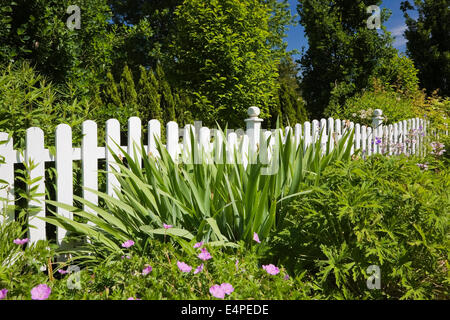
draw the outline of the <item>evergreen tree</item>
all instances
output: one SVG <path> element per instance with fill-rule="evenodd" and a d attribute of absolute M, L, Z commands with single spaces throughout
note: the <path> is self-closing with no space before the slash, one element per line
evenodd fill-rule
<path fill-rule="evenodd" d="M 162 111 L 160 104 L 161 100 L 158 91 L 158 83 L 154 74 L 152 70 L 147 70 L 141 66 L 140 69 L 140 77 L 138 86 L 139 90 L 138 100 L 143 118 L 146 122 L 152 119 L 156 119 L 163 123 Z"/>
<path fill-rule="evenodd" d="M 114 79 L 113 75 L 109 72 L 108 72 L 105 86 L 104 87 L 104 98 L 103 100 L 108 104 L 112 105 L 116 108 L 122 110 L 123 106 L 120 94 L 119 95 L 119 90 Z"/>
<path fill-rule="evenodd" d="M 138 100 L 134 80 L 130 70 L 126 64 L 121 77 L 120 84 L 121 100 L 124 107 L 133 112 L 135 116 L 139 116 L 137 105 Z"/>
<path fill-rule="evenodd" d="M 289 56 L 282 59 L 278 67 L 279 73 L 278 81 L 280 85 L 278 92 L 277 106 L 272 109 L 271 115 L 272 117 L 271 126 L 274 126 L 277 119 L 279 117 L 282 124 L 294 126 L 297 123 L 302 123 L 308 120 L 303 98 L 301 97 L 301 93 L 299 81 L 297 75 L 299 69 L 297 65 L 293 60 L 291 56 Z"/>
<path fill-rule="evenodd" d="M 392 46 L 392 39 L 384 26 L 382 26 L 383 33 L 368 29 L 367 21 L 370 16 L 366 10 L 371 5 L 380 5 L 382 1 L 364 0 L 299 0 L 298 11 L 300 15 L 300 23 L 305 28 L 305 32 L 308 39 L 309 48 L 300 60 L 303 78 L 301 86 L 308 109 L 314 118 L 321 117 L 325 108 L 333 98 L 335 103 L 342 104 L 346 99 L 370 84 L 370 79 L 377 71 L 380 66 L 391 58 L 397 52 Z M 385 9 L 381 13 L 381 23 L 387 20 L 389 13 Z"/>
<path fill-rule="evenodd" d="M 174 97 L 172 93 L 172 89 L 166 78 L 164 70 L 159 63 L 156 68 L 156 76 L 158 83 L 159 93 L 161 97 L 161 108 L 163 112 L 163 118 L 165 122 L 176 121 L 175 107 L 175 102 Z"/>
<path fill-rule="evenodd" d="M 450 82 L 449 78 L 450 72 L 450 0 L 415 0 L 413 5 L 408 1 L 402 1 L 401 8 L 405 16 L 407 28 L 404 34 L 407 40 L 407 54 L 413 60 L 416 67 L 419 71 L 418 75 L 422 86 L 424 86 L 430 95 L 434 90 L 439 89 L 441 94 L 448 96 L 450 93 Z M 414 19 L 406 12 L 416 8 L 418 12 L 418 18 Z"/>

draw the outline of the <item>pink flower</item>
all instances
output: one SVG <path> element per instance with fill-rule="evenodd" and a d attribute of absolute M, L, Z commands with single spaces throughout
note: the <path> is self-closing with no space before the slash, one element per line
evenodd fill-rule
<path fill-rule="evenodd" d="M 134 245 L 135 243 L 135 242 L 131 240 L 127 240 L 126 242 L 122 243 L 122 247 L 127 248 L 128 248 Z"/>
<path fill-rule="evenodd" d="M 212 257 L 209 252 L 208 252 L 206 248 L 202 248 L 201 251 L 202 252 L 198 255 L 198 259 L 199 258 L 204 261 L 211 259 Z"/>
<path fill-rule="evenodd" d="M 18 245 L 22 245 L 28 242 L 30 240 L 27 238 L 23 239 L 17 239 L 13 240 L 14 243 Z"/>
<path fill-rule="evenodd" d="M 149 267 L 144 268 L 142 272 L 142 275 L 146 275 L 148 274 L 152 271 L 152 267 L 151 266 L 147 266 Z"/>
<path fill-rule="evenodd" d="M 268 273 L 272 275 L 275 275 L 279 273 L 280 272 L 279 268 L 278 268 L 274 265 L 272 264 L 268 264 L 270 265 L 262 265 L 262 268 Z"/>
<path fill-rule="evenodd" d="M 257 242 L 257 243 L 261 243 L 260 239 L 259 238 L 257 233 L 255 232 L 254 231 L 253 240 Z"/>
<path fill-rule="evenodd" d="M 234 291 L 234 289 L 232 285 L 228 283 L 223 283 L 222 282 L 221 287 L 224 292 L 224 293 L 229 295 L 230 294 Z"/>
<path fill-rule="evenodd" d="M 194 274 L 196 274 L 202 271 L 204 266 L 202 263 L 201 265 L 196 268 L 194 272 Z"/>
<path fill-rule="evenodd" d="M 131 297 L 130 297 L 126 300 L 142 300 L 142 299 Z"/>
<path fill-rule="evenodd" d="M 290 277 L 287 273 L 284 278 L 284 280 L 288 280 Z"/>
<path fill-rule="evenodd" d="M 221 286 L 219 285 L 213 285 L 209 290 L 212 295 L 217 298 L 222 299 L 225 297 L 225 293 Z"/>
<path fill-rule="evenodd" d="M 7 289 L 1 289 L 0 292 L 0 300 L 5 299 L 8 291 Z"/>
<path fill-rule="evenodd" d="M 173 227 L 173 225 L 168 225 L 164 223 L 163 225 L 164 229 L 169 229 Z"/>
<path fill-rule="evenodd" d="M 66 274 L 69 272 L 66 270 L 59 269 L 58 272 L 61 274 Z"/>
<path fill-rule="evenodd" d="M 209 290 L 212 295 L 217 298 L 223 299 L 225 296 L 225 294 L 229 295 L 230 294 L 234 291 L 234 289 L 232 285 L 228 283 L 223 283 L 220 285 L 213 285 Z"/>
<path fill-rule="evenodd" d="M 193 247 L 195 248 L 198 248 L 202 246 L 203 244 L 203 242 L 199 242 L 195 244 L 194 245 Z"/>
<path fill-rule="evenodd" d="M 47 300 L 51 293 L 51 288 L 45 284 L 41 284 L 35 287 L 31 290 L 31 294 L 32 300 Z"/>
<path fill-rule="evenodd" d="M 192 267 L 187 264 L 183 262 L 177 261 L 177 265 L 181 272 L 185 272 L 189 273 L 192 269 Z"/>
<path fill-rule="evenodd" d="M 239 261 L 237 258 L 235 263 L 236 271 L 238 271 L 238 267 Z"/>
<path fill-rule="evenodd" d="M 131 259 L 131 256 L 127 255 L 128 256 L 121 256 L 122 260 L 123 259 L 127 258 L 125 259 Z"/>

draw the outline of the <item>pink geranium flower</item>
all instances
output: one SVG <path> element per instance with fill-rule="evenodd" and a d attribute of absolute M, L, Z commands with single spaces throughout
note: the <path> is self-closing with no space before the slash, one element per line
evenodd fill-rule
<path fill-rule="evenodd" d="M 57 271 L 61 274 L 66 274 L 69 272 L 66 270 L 60 269 Z"/>
<path fill-rule="evenodd" d="M 129 240 L 125 241 L 123 244 L 122 242 L 122 247 L 127 248 L 128 248 L 134 245 L 135 243 L 135 242 L 131 240 Z"/>
<path fill-rule="evenodd" d="M 28 240 L 30 239 L 26 238 L 24 239 L 17 239 L 13 240 L 14 243 L 18 245 L 22 245 L 30 241 Z"/>
<path fill-rule="evenodd" d="M 147 266 L 149 267 L 144 268 L 142 272 L 142 275 L 146 275 L 148 274 L 152 271 L 152 267 L 151 266 Z"/>
<path fill-rule="evenodd" d="M 198 259 L 199 258 L 204 261 L 211 259 L 212 257 L 209 252 L 208 252 L 206 248 L 202 248 L 201 251 L 202 252 L 198 255 Z"/>
<path fill-rule="evenodd" d="M 8 291 L 7 289 L 1 289 L 0 292 L 0 300 L 5 299 Z"/>
<path fill-rule="evenodd" d="M 261 242 L 257 233 L 255 232 L 254 231 L 253 240 L 257 242 L 257 243 L 261 243 Z"/>
<path fill-rule="evenodd" d="M 201 265 L 196 268 L 194 272 L 194 274 L 196 274 L 202 271 L 204 266 L 202 263 Z"/>
<path fill-rule="evenodd" d="M 142 299 L 131 297 L 130 297 L 126 300 L 142 300 Z"/>
<path fill-rule="evenodd" d="M 220 285 L 213 285 L 209 290 L 212 295 L 217 298 L 222 299 L 225 297 L 225 293 L 223 289 L 222 289 Z"/>
<path fill-rule="evenodd" d="M 234 291 L 234 289 L 232 285 L 228 283 L 223 283 L 220 285 L 213 285 L 209 290 L 212 295 L 217 298 L 222 299 L 225 297 L 225 294 L 229 295 L 230 294 Z"/>
<path fill-rule="evenodd" d="M 224 293 L 229 295 L 230 294 L 234 291 L 234 289 L 232 285 L 228 283 L 223 283 L 222 282 L 221 287 L 224 292 Z"/>
<path fill-rule="evenodd" d="M 173 225 L 168 225 L 164 223 L 163 225 L 164 229 L 169 229 L 173 227 Z"/>
<path fill-rule="evenodd" d="M 262 265 L 262 268 L 268 273 L 272 275 L 275 275 L 279 273 L 280 272 L 279 268 L 278 268 L 274 265 L 272 264 L 268 264 L 270 265 Z"/>
<path fill-rule="evenodd" d="M 198 248 L 202 246 L 203 244 L 203 242 L 199 242 L 195 244 L 194 245 L 193 247 L 195 248 Z"/>
<path fill-rule="evenodd" d="M 51 288 L 45 284 L 40 284 L 32 289 L 31 292 L 31 296 L 32 300 L 47 300 L 51 293 Z"/>
<path fill-rule="evenodd" d="M 177 265 L 181 272 L 185 272 L 189 273 L 192 269 L 192 267 L 187 264 L 183 262 L 178 261 L 177 264 Z"/>

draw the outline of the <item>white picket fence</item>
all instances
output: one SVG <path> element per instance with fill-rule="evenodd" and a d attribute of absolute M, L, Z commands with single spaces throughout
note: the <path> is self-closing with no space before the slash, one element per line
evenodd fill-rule
<path fill-rule="evenodd" d="M 54 162 L 57 171 L 56 184 L 56 201 L 73 205 L 73 161 L 81 160 L 82 178 L 82 186 L 98 191 L 98 159 L 105 159 L 108 170 L 106 177 L 106 191 L 108 195 L 115 196 L 115 190 L 120 188 L 118 181 L 109 168 L 119 170 L 108 147 L 115 153 L 120 153 L 116 143 L 120 145 L 121 129 L 117 119 L 109 119 L 106 123 L 106 137 L 105 146 L 97 146 L 97 123 L 89 120 L 82 123 L 82 147 L 73 147 L 72 142 L 72 128 L 66 124 L 61 124 L 56 127 L 55 138 L 55 156 L 44 145 L 44 132 L 39 128 L 33 127 L 26 130 L 26 146 L 24 154 L 13 149 L 13 142 L 6 133 L 0 133 L 0 141 L 9 140 L 6 144 L 0 145 L 0 155 L 5 157 L 5 164 L 0 164 L 0 179 L 8 182 L 8 187 L 0 190 L 0 203 L 0 213 L 6 210 L 6 219 L 14 219 L 14 210 L 8 210 L 7 204 L 14 202 L 14 164 L 33 161 L 35 166 L 29 173 L 31 179 L 42 177 L 36 184 L 37 188 L 36 193 L 45 194 L 45 162 Z M 418 154 L 424 152 L 423 141 L 430 122 L 417 118 L 406 120 L 387 126 L 382 125 L 382 110 L 375 110 L 372 127 L 332 118 L 312 121 L 286 128 L 285 134 L 291 129 L 298 144 L 302 137 L 306 146 L 317 141 L 320 132 L 323 132 L 321 144 L 325 145 L 330 134 L 338 142 L 347 130 L 355 130 L 352 152 L 360 148 L 365 156 L 377 153 L 395 154 L 406 153 Z M 181 129 L 176 122 L 168 122 L 166 128 L 166 148 L 171 157 L 176 161 L 189 149 L 184 146 L 190 146 L 190 129 L 195 133 L 196 141 L 205 150 L 213 150 L 214 143 L 221 145 L 223 137 L 216 130 L 203 127 L 188 125 Z M 249 150 L 256 150 L 261 131 L 267 139 L 273 132 L 261 130 L 262 119 L 258 118 L 259 109 L 252 106 L 249 110 L 249 117 L 246 121 L 246 130 L 228 131 L 227 138 L 226 160 L 230 162 L 236 149 L 242 156 L 242 165 L 247 166 Z M 44 217 L 46 211 L 45 196 L 40 196 L 28 204 L 38 208 L 37 213 L 28 222 L 36 228 L 29 228 L 29 237 L 31 242 L 46 238 L 46 223 L 37 217 Z M 142 124 L 139 118 L 133 117 L 128 120 L 128 144 L 121 147 L 130 154 L 134 154 L 133 145 L 140 144 L 142 136 Z M 157 120 L 150 120 L 148 124 L 148 145 L 143 146 L 148 154 L 158 155 L 156 139 L 161 136 L 161 123 Z M 83 189 L 83 198 L 98 205 L 98 196 L 94 193 Z M 65 235 L 65 230 L 57 227 L 57 242 L 61 243 Z M 58 213 L 72 219 L 71 213 L 61 208 L 57 208 Z M 84 211 L 93 212 L 86 205 Z M 215 148 L 216 152 L 220 152 L 221 148 Z M 143 155 L 137 154 L 137 160 Z M 211 136 L 215 137 L 211 143 Z"/>

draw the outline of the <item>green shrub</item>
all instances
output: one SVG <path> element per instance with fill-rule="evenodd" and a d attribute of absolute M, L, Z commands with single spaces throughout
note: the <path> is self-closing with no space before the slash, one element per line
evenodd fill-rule
<path fill-rule="evenodd" d="M 394 123 L 399 121 L 416 117 L 414 110 L 414 100 L 403 95 L 395 91 L 379 88 L 374 90 L 366 90 L 346 100 L 344 105 L 331 105 L 325 112 L 326 116 L 341 119 L 349 120 L 362 125 L 371 126 L 372 124 L 373 111 L 380 108 L 383 112 L 384 124 Z"/>
<path fill-rule="evenodd" d="M 376 156 L 365 161 L 353 161 L 347 164 L 339 163 L 326 169 L 320 180 L 320 186 L 316 191 L 301 198 L 290 206 L 282 231 L 273 238 L 271 254 L 291 272 L 297 274 L 304 272 L 317 279 L 325 294 L 336 297 L 359 298 L 443 299 L 448 297 L 449 288 L 448 237 L 449 233 L 450 183 L 448 166 L 445 170 L 437 170 L 431 164 L 426 171 L 417 166 L 418 159 L 392 158 Z M 371 265 L 378 265 L 381 269 L 381 290 L 368 290 L 366 283 L 368 276 L 365 270 Z"/>
<path fill-rule="evenodd" d="M 15 147 L 25 147 L 25 133 L 28 128 L 33 127 L 41 127 L 44 131 L 46 145 L 54 145 L 54 132 L 57 125 L 61 123 L 67 123 L 74 128 L 74 143 L 81 141 L 81 123 L 88 118 L 91 111 L 87 101 L 79 102 L 75 99 L 76 93 L 69 87 L 64 88 L 53 85 L 46 81 L 45 77 L 38 74 L 26 63 L 19 63 L 3 68 L 0 67 L 0 131 L 13 134 L 14 142 Z"/>

